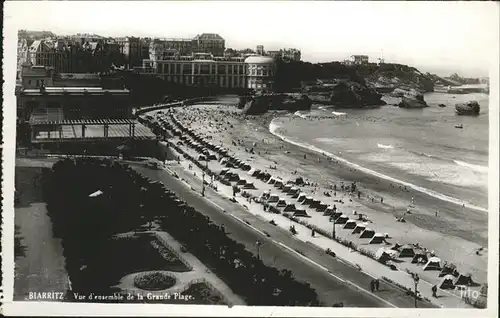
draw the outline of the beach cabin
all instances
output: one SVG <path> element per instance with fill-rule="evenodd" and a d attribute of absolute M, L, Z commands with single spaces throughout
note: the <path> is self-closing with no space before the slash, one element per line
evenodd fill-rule
<path fill-rule="evenodd" d="M 242 179 L 241 179 L 237 181 L 236 185 L 239 186 L 244 186 L 246 184 L 246 180 Z"/>
<path fill-rule="evenodd" d="M 316 207 L 316 211 L 318 212 L 322 212 L 326 211 L 326 210 L 328 206 L 327 204 L 320 202 L 320 204 Z"/>
<path fill-rule="evenodd" d="M 280 189 L 284 186 L 282 185 L 284 185 L 282 180 L 276 180 L 276 181 L 273 185 L 275 188 Z"/>
<path fill-rule="evenodd" d="M 219 162 L 220 164 L 224 164 L 228 162 L 228 159 L 226 158 L 221 158 Z"/>
<path fill-rule="evenodd" d="M 298 197 L 297 196 L 297 201 L 300 202 L 302 202 L 306 199 L 307 195 L 303 193 L 300 193 Z"/>
<path fill-rule="evenodd" d="M 414 247 L 408 244 L 405 244 L 399 248 L 399 252 L 398 257 L 401 258 L 412 257 L 412 259 L 415 255 Z"/>
<path fill-rule="evenodd" d="M 353 230 L 356 226 L 356 221 L 351 219 L 350 219 L 344 224 L 343 228 L 345 229 L 349 229 Z"/>
<path fill-rule="evenodd" d="M 347 223 L 348 219 L 349 220 L 348 216 L 347 216 L 343 214 L 341 215 L 335 220 L 335 224 L 343 224 Z"/>
<path fill-rule="evenodd" d="M 459 286 L 457 285 L 468 286 L 473 285 L 472 276 L 471 274 L 461 274 L 455 279 L 454 284 L 454 285 Z"/>
<path fill-rule="evenodd" d="M 294 204 L 287 204 L 283 211 L 286 212 L 292 212 L 296 210 L 296 208 Z"/>
<path fill-rule="evenodd" d="M 246 163 L 244 163 L 242 167 L 242 170 L 246 171 L 250 171 L 252 169 L 250 165 Z"/>
<path fill-rule="evenodd" d="M 286 201 L 281 199 L 280 199 L 277 204 L 276 206 L 279 207 L 286 207 L 287 205 Z"/>
<path fill-rule="evenodd" d="M 269 203 L 276 203 L 280 200 L 278 195 L 274 194 L 273 195 L 272 193 L 267 201 Z"/>
<path fill-rule="evenodd" d="M 272 175 L 266 172 L 261 172 L 259 175 L 259 179 L 265 182 L 268 182 L 272 176 L 270 176 Z"/>
<path fill-rule="evenodd" d="M 240 179 L 238 174 L 229 172 L 225 174 L 224 179 L 225 179 L 231 182 L 238 181 L 240 180 L 238 179 Z"/>
<path fill-rule="evenodd" d="M 370 244 L 380 244 L 384 242 L 385 240 L 385 235 L 381 233 L 375 233 L 373 237 L 371 239 L 369 243 Z"/>
<path fill-rule="evenodd" d="M 202 161 L 206 161 L 206 157 L 203 155 L 199 155 L 197 158 L 197 160 Z"/>
<path fill-rule="evenodd" d="M 426 264 L 428 261 L 428 257 L 426 252 L 421 250 L 417 250 L 419 251 L 415 251 L 415 254 L 411 262 L 411 263 L 416 264 Z"/>
<path fill-rule="evenodd" d="M 225 168 L 221 170 L 219 174 L 220 175 L 222 176 L 229 172 L 230 170 L 226 168 Z"/>
<path fill-rule="evenodd" d="M 309 217 L 309 216 L 304 209 L 296 209 L 293 215 L 295 217 Z"/>
<path fill-rule="evenodd" d="M 244 186 L 244 189 L 256 189 L 255 185 L 253 185 L 255 184 L 251 182 L 247 182 Z"/>
<path fill-rule="evenodd" d="M 302 205 L 309 205 L 313 202 L 313 198 L 309 196 L 308 196 L 302 201 Z"/>
<path fill-rule="evenodd" d="M 425 271 L 434 270 L 440 270 L 441 268 L 441 260 L 437 257 L 432 257 L 430 258 L 429 258 L 427 263 L 423 266 L 423 270 Z"/>
<path fill-rule="evenodd" d="M 370 239 L 375 235 L 375 231 L 369 228 L 365 228 L 365 230 L 361 233 L 360 238 L 370 238 Z"/>
<path fill-rule="evenodd" d="M 441 289 L 454 289 L 455 287 L 454 283 L 455 277 L 452 275 L 448 274 L 443 277 L 438 287 Z"/>
<path fill-rule="evenodd" d="M 356 226 L 353 230 L 351 234 L 356 234 L 361 233 L 365 230 L 366 226 L 366 224 L 361 222 L 358 222 L 356 225 Z"/>

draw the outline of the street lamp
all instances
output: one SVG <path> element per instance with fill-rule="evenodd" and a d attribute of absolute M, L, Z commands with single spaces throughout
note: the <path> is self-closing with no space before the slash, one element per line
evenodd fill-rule
<path fill-rule="evenodd" d="M 202 173 L 202 193 L 201 193 L 203 197 L 205 194 L 205 179 L 204 181 L 205 174 L 205 170 L 203 170 Z M 208 170 L 208 160 L 206 160 L 206 164 L 205 166 Z"/>
<path fill-rule="evenodd" d="M 332 234 L 332 238 L 335 239 L 336 237 L 336 226 L 335 228 L 336 223 L 334 218 L 332 218 L 333 225 Z"/>
<path fill-rule="evenodd" d="M 260 247 L 262 244 L 260 240 L 257 240 L 255 244 L 257 249 L 257 259 L 260 260 Z"/>
<path fill-rule="evenodd" d="M 419 280 L 419 278 L 418 274 L 414 273 L 411 274 L 411 275 L 414 281 L 415 289 L 415 301 L 414 305 L 416 309 L 417 307 L 417 296 L 418 298 L 417 292 L 417 288 Z"/>

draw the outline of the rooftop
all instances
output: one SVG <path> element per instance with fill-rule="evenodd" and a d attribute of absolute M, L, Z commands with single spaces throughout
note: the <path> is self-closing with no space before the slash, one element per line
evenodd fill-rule
<path fill-rule="evenodd" d="M 27 95 L 32 95 L 53 94 L 51 95 L 58 94 L 62 94 L 66 93 L 73 94 L 89 94 L 93 95 L 109 93 L 112 94 L 129 94 L 130 91 L 126 89 L 105 89 L 101 87 L 45 87 L 45 92 L 41 91 L 39 88 L 31 89 L 23 89 L 20 94 Z"/>

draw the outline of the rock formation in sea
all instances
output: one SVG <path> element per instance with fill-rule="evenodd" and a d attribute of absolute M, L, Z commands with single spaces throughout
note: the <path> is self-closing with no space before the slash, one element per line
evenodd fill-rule
<path fill-rule="evenodd" d="M 479 115 L 480 110 L 480 106 L 478 102 L 473 100 L 474 101 L 469 101 L 465 103 L 457 103 L 455 106 L 456 113 L 459 115 Z"/>
<path fill-rule="evenodd" d="M 248 96 L 240 96 L 239 101 L 238 108 L 243 109 L 246 114 L 261 114 L 271 110 L 284 110 L 294 112 L 300 110 L 311 110 L 312 102 L 308 96 L 300 94 L 261 94 L 263 95 Z"/>
<path fill-rule="evenodd" d="M 401 100 L 399 104 L 397 105 L 401 108 L 423 108 L 428 107 L 428 105 L 425 101 L 422 93 L 420 93 L 414 90 L 411 90 L 403 95 Z"/>

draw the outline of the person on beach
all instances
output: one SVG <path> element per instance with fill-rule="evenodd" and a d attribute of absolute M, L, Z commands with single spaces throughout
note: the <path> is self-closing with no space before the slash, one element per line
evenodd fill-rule
<path fill-rule="evenodd" d="M 370 282 L 370 288 L 371 292 L 374 292 L 375 290 L 375 282 L 376 281 L 372 280 Z"/>
<path fill-rule="evenodd" d="M 431 291 L 432 289 L 432 297 L 437 298 L 438 298 L 437 293 L 437 286 L 435 285 L 433 285 Z"/>
<path fill-rule="evenodd" d="M 384 200 L 383 197 L 381 197 L 380 201 L 383 205 Z"/>

